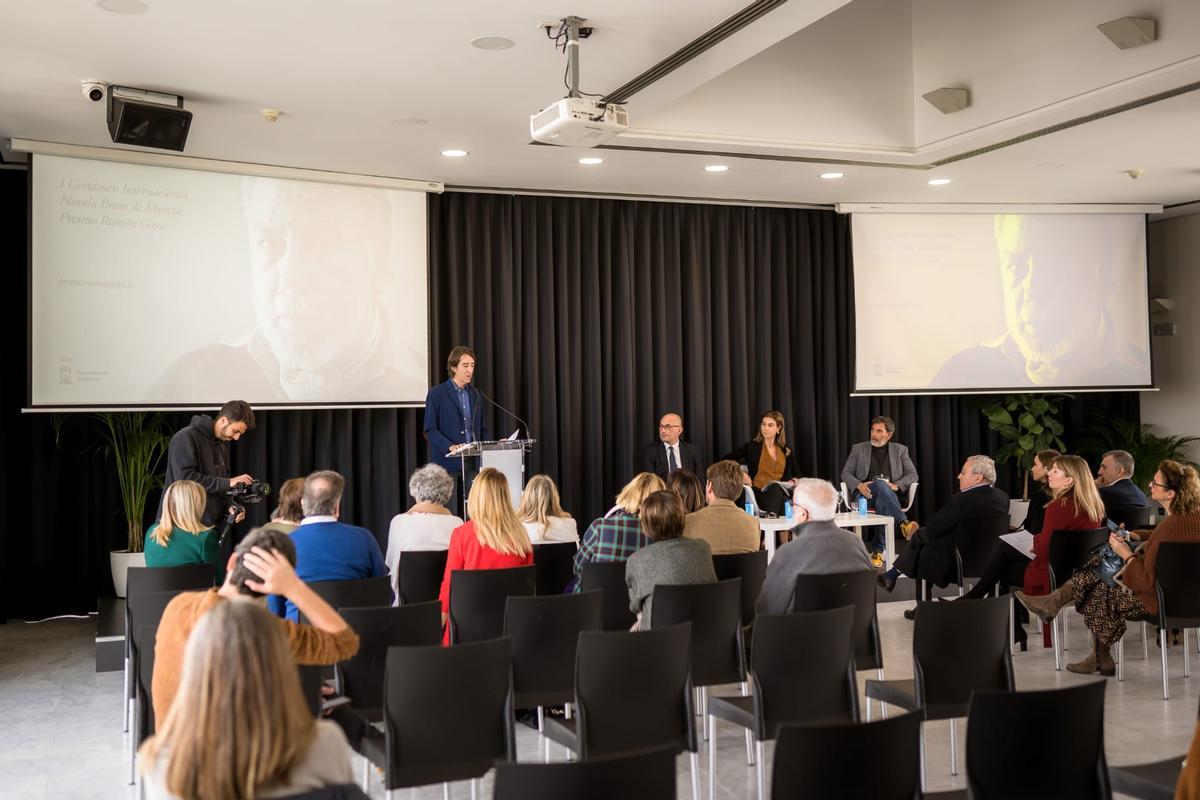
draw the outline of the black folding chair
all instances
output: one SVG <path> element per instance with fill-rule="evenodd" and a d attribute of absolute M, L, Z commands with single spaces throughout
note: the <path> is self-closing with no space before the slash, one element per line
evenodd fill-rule
<path fill-rule="evenodd" d="M 908 713 L 888 719 L 866 723 L 783 725 L 779 728 L 775 746 L 771 797 L 775 800 L 792 800 L 799 797 L 830 798 L 872 798 L 876 800 L 911 800 L 921 797 L 919 762 L 921 714 Z M 847 754 L 870 754 L 871 767 L 864 769 L 860 761 Z"/>
<path fill-rule="evenodd" d="M 969 590 L 966 584 L 969 579 L 979 577 L 984 571 L 996 549 L 1004 544 L 999 537 L 1008 533 L 1009 517 L 1006 513 L 1001 515 L 984 515 L 964 517 L 955 534 L 957 581 L 959 588 L 959 597 Z"/>
<path fill-rule="evenodd" d="M 390 648 L 404 646 L 434 646 L 440 644 L 442 637 L 440 604 L 435 601 L 398 607 L 342 608 L 338 610 L 349 626 L 358 634 L 360 645 L 354 656 L 335 665 L 338 690 L 351 701 L 350 708 L 368 723 L 382 722 L 383 688 L 387 653 Z"/>
<path fill-rule="evenodd" d="M 640 632 L 592 631 L 580 633 L 575 668 L 575 700 L 577 715 L 570 719 L 546 719 L 545 735 L 587 760 L 600 756 L 625 755 L 663 746 L 676 753 L 686 750 L 690 754 L 693 800 L 699 800 L 699 768 L 696 737 L 692 722 L 693 708 L 692 691 L 688 674 L 690 623 Z"/>
<path fill-rule="evenodd" d="M 402 551 L 399 561 L 397 594 L 400 605 L 420 603 L 439 599 L 441 587 L 444 577 L 448 551 L 444 550 L 435 551 Z"/>
<path fill-rule="evenodd" d="M 797 576 L 792 603 L 792 612 L 810 612 L 849 606 L 854 608 L 852 634 L 856 670 L 874 669 L 878 680 L 884 680 L 883 662 L 876 603 L 876 573 L 872 570 L 858 570 L 853 572 Z M 869 698 L 865 708 L 867 722 L 871 720 L 871 704 Z M 886 717 L 886 709 L 881 702 L 881 711 Z"/>
<path fill-rule="evenodd" d="M 129 781 L 131 785 L 135 783 L 135 769 L 137 750 L 146 739 L 153 735 L 156 729 L 156 723 L 151 694 L 157 624 L 157 619 L 153 625 L 135 624 L 131 647 L 134 666 L 135 690 L 135 699 L 133 721 L 134 728 L 130 738 Z"/>
<path fill-rule="evenodd" d="M 544 706 L 566 704 L 574 699 L 574 675 L 577 647 L 580 632 L 601 630 L 602 616 L 602 598 L 600 592 L 583 592 L 576 594 L 521 597 L 508 597 L 505 611 L 503 634 L 513 640 L 513 665 L 514 707 L 518 709 L 536 707 L 539 732 L 544 733 Z M 545 741 L 545 760 L 549 761 L 549 740 Z"/>
<path fill-rule="evenodd" d="M 1142 636 L 1144 655 L 1147 647 L 1146 620 L 1154 621 L 1159 626 L 1163 700 L 1169 699 L 1168 666 L 1169 631 L 1182 628 L 1182 641 L 1184 677 L 1190 677 L 1189 629 L 1200 627 L 1200 584 L 1196 577 L 1200 572 L 1200 543 L 1166 542 L 1159 546 L 1155 569 L 1156 590 L 1158 597 L 1158 615 L 1142 621 L 1143 631 Z M 1118 678 L 1123 680 L 1124 636 L 1117 642 Z"/>
<path fill-rule="evenodd" d="M 322 710 L 324 681 L 323 676 L 323 667 L 319 665 L 298 665 L 297 669 L 302 695 L 309 710 L 312 715 L 319 718 Z"/>
<path fill-rule="evenodd" d="M 951 773 L 957 775 L 956 718 L 965 716 L 971 692 L 984 689 L 1013 691 L 1014 685 L 1008 626 L 1011 597 L 976 600 L 961 599 L 951 602 L 918 602 L 916 609 L 913 639 L 914 678 L 910 680 L 867 681 L 865 693 L 868 698 L 887 702 L 910 711 L 920 712 L 926 721 L 950 720 Z M 924 735 L 922 729 L 922 776 L 926 773 Z"/>
<path fill-rule="evenodd" d="M 307 584 L 313 591 L 335 609 L 391 606 L 393 598 L 390 577 L 385 575 L 370 578 L 327 581 L 315 581 Z M 307 623 L 306 619 L 300 614 L 300 621 Z"/>
<path fill-rule="evenodd" d="M 1049 564 L 1050 588 L 1052 592 L 1071 579 L 1076 571 L 1085 565 L 1091 556 L 1091 551 L 1108 541 L 1109 533 L 1107 527 L 1088 530 L 1055 530 L 1050 537 L 1048 558 Z M 1062 671 L 1062 652 L 1068 649 L 1070 605 L 1066 605 L 1051 622 L 1055 661 L 1055 670 Z"/>
<path fill-rule="evenodd" d="M 1136 530 L 1150 527 L 1150 519 L 1157 509 L 1152 506 L 1143 506 L 1141 507 L 1130 507 L 1116 508 L 1106 511 L 1107 518 L 1116 524 L 1123 525 L 1126 530 Z"/>
<path fill-rule="evenodd" d="M 775 737 L 780 725 L 795 723 L 828 724 L 834 722 L 853 722 L 858 720 L 856 675 L 853 648 L 853 623 L 855 608 L 848 607 L 783 615 L 762 615 L 756 620 L 752 653 L 755 692 L 752 697 L 713 697 L 707 705 L 710 727 L 718 718 L 745 728 L 755 741 L 757 753 L 756 765 L 757 797 L 765 798 L 764 742 Z M 714 730 L 709 740 L 709 798 L 713 799 L 716 750 Z"/>
<path fill-rule="evenodd" d="M 756 611 L 756 604 L 764 583 L 767 564 L 767 553 L 764 549 L 749 553 L 723 554 L 713 556 L 714 569 L 719 581 L 741 578 L 742 596 L 741 602 L 742 612 L 742 624 L 745 628 L 753 623 Z"/>
<path fill-rule="evenodd" d="M 610 631 L 629 631 L 637 618 L 630 610 L 629 592 L 625 579 L 626 564 L 623 560 L 618 562 L 588 562 L 583 565 L 581 573 L 581 591 L 601 591 L 603 598 L 603 629 Z"/>
<path fill-rule="evenodd" d="M 587 798 L 619 798 L 623 800 L 676 800 L 675 751 L 671 748 L 661 748 L 630 756 L 600 757 L 581 761 L 550 764 L 500 764 L 496 766 L 493 800 L 581 800 Z"/>
<path fill-rule="evenodd" d="M 394 789 L 470 779 L 474 791 L 476 779 L 490 770 L 499 761 L 515 761 L 511 673 L 511 640 L 503 638 L 448 647 L 395 647 L 388 650 L 386 661 L 382 735 L 363 737 L 362 754 L 384 770 L 384 785 L 389 799 Z"/>
<path fill-rule="evenodd" d="M 536 572 L 536 594 L 541 595 L 561 594 L 573 577 L 574 559 L 579 545 L 574 542 L 554 542 L 538 544 L 533 547 Z"/>
<path fill-rule="evenodd" d="M 448 621 L 451 644 L 480 641 L 497 638 L 503 634 L 504 612 L 507 598 L 513 596 L 530 596 L 535 594 L 535 567 L 533 565 L 506 569 L 456 570 L 451 571 Z"/>

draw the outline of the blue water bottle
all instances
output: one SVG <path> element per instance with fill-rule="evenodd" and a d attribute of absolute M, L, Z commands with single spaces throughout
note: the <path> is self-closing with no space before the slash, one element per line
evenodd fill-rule
<path fill-rule="evenodd" d="M 868 516 L 868 503 L 866 498 L 861 495 L 858 499 L 857 511 L 860 516 Z"/>
<path fill-rule="evenodd" d="M 745 504 L 745 509 L 746 513 L 752 516 L 755 514 L 753 504 L 748 501 Z"/>
<path fill-rule="evenodd" d="M 785 501 L 784 506 L 785 519 L 793 519 L 793 509 L 791 501 Z"/>

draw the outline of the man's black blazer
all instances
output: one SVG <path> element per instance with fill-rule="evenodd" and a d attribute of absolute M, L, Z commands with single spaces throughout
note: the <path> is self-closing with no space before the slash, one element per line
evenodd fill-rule
<path fill-rule="evenodd" d="M 669 474 L 667 456 L 664 442 L 656 441 L 647 445 L 643 448 L 641 461 L 641 471 L 654 473 L 666 480 Z M 693 444 L 680 440 L 678 446 L 680 461 L 679 467 L 694 472 L 704 483 L 707 465 L 700 455 L 698 448 Z"/>
<path fill-rule="evenodd" d="M 927 538 L 927 542 L 921 553 L 917 575 L 911 576 L 922 578 L 942 587 L 955 580 L 957 572 L 955 550 L 960 522 L 966 517 L 1005 515 L 1009 514 L 1009 496 L 994 486 L 985 484 L 968 490 L 955 493 L 947 502 L 928 519 L 921 529 Z"/>
<path fill-rule="evenodd" d="M 1121 479 L 1108 486 L 1097 487 L 1099 494 L 1104 504 L 1106 511 L 1143 507 L 1147 505 L 1146 495 L 1129 479 Z"/>

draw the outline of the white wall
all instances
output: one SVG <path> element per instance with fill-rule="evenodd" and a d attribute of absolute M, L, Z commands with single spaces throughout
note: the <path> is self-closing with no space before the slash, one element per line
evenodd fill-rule
<path fill-rule="evenodd" d="M 1200 435 L 1200 213 L 1151 223 L 1148 227 L 1150 297 L 1169 298 L 1174 304 L 1172 311 L 1151 314 L 1152 324 L 1175 323 L 1177 333 L 1168 337 L 1152 337 L 1152 350 L 1155 380 L 1160 392 L 1143 394 L 1141 404 L 1142 422 L 1153 424 L 1157 434 Z M 1200 461 L 1200 447 L 1194 446 L 1189 453 L 1192 461 Z"/>

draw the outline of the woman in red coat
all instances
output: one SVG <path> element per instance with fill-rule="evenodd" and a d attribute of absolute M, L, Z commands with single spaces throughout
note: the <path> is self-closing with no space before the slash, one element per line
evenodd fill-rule
<path fill-rule="evenodd" d="M 484 468 L 475 478 L 468 493 L 467 509 L 470 520 L 454 530 L 450 539 L 446 567 L 440 593 L 444 631 L 443 645 L 450 645 L 449 627 L 446 623 L 449 610 L 450 581 L 453 570 L 503 569 L 530 565 L 534 564 L 533 551 L 529 536 L 513 508 L 506 477 L 495 468 Z"/>
<path fill-rule="evenodd" d="M 1035 535 L 1033 545 L 1035 557 L 1025 570 L 1024 593 L 1031 595 L 1047 594 L 1050 590 L 1049 569 L 1049 549 L 1051 537 L 1055 531 L 1092 530 L 1101 527 L 1105 515 L 1103 502 L 1100 497 L 1086 461 L 1078 456 L 1063 455 L 1055 459 L 1047 475 L 1048 484 L 1053 500 L 1046 506 L 1041 532 Z"/>

